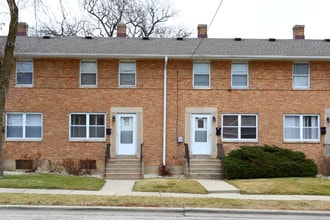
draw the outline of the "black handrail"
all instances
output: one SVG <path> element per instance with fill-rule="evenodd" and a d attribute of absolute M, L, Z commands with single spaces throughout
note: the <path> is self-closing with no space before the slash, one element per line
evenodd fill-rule
<path fill-rule="evenodd" d="M 218 143 L 217 146 L 217 158 L 222 160 L 223 158 L 224 160 L 225 154 L 224 149 L 222 144 Z"/>
<path fill-rule="evenodd" d="M 110 146 L 111 146 L 109 142 L 107 145 L 106 143 L 105 157 L 104 155 L 105 163 L 105 167 L 104 174 L 106 174 L 107 163 L 109 158 L 110 158 Z"/>
<path fill-rule="evenodd" d="M 185 150 L 185 154 L 184 158 L 187 160 L 188 168 L 187 176 L 189 179 L 190 173 L 190 154 L 189 147 L 187 143 L 184 144 Z"/>
<path fill-rule="evenodd" d="M 140 148 L 140 178 L 143 179 L 143 143 L 141 143 Z"/>

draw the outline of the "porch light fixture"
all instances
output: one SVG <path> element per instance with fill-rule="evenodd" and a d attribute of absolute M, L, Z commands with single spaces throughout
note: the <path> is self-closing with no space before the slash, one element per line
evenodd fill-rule
<path fill-rule="evenodd" d="M 212 119 L 213 119 L 213 122 L 216 122 L 216 117 L 214 115 Z"/>
<path fill-rule="evenodd" d="M 329 124 L 330 121 L 330 117 L 327 117 L 326 119 Z"/>
<path fill-rule="evenodd" d="M 115 121 L 116 119 L 116 117 L 114 116 L 112 116 L 112 121 Z"/>

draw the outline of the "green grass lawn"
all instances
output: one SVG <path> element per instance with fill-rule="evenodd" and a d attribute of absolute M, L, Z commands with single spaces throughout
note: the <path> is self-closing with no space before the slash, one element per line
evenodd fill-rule
<path fill-rule="evenodd" d="M 40 189 L 56 189 L 77 190 L 100 190 L 103 186 L 105 182 L 103 179 L 91 177 L 79 176 L 71 176 L 55 174 L 26 174 L 22 175 L 5 175 L 0 181 L 0 188 L 17 188 Z"/>
<path fill-rule="evenodd" d="M 196 181 L 188 179 L 146 179 L 142 180 L 136 181 L 133 187 L 133 191 L 146 192 L 151 192 L 182 193 L 203 194 L 207 194 L 206 190 L 201 184 Z"/>
<path fill-rule="evenodd" d="M 264 194 L 287 195 L 321 195 L 330 196 L 330 179 L 312 178 L 271 178 L 269 179 L 253 179 L 231 180 L 227 182 L 231 184 L 240 189 L 242 194 Z"/>

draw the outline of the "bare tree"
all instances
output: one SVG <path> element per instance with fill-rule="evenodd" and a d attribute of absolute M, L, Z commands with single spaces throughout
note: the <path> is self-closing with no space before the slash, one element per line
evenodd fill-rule
<path fill-rule="evenodd" d="M 3 118 L 5 107 L 6 95 L 9 85 L 9 81 L 12 64 L 13 60 L 15 44 L 16 40 L 18 21 L 18 8 L 16 4 L 15 0 L 7 0 L 8 5 L 10 13 L 10 21 L 8 34 L 4 48 L 4 54 L 2 58 L 0 53 L 1 60 L 0 63 L 0 100 L 0 122 L 1 128 L 3 125 Z M 2 132 L 0 132 L 0 178 L 4 177 L 3 176 L 2 159 Z"/>
<path fill-rule="evenodd" d="M 178 12 L 172 9 L 169 4 L 162 3 L 158 0 L 84 0 L 84 8 L 95 21 L 96 25 L 97 35 L 113 37 L 118 24 L 123 23 L 127 25 L 127 35 L 130 37 L 142 37 L 146 36 L 161 37 L 167 37 L 175 35 L 175 36 L 180 35 L 184 37 L 190 36 L 191 33 L 183 28 L 170 27 L 165 23 L 178 14 Z"/>
<path fill-rule="evenodd" d="M 134 6 L 135 1 L 133 0 L 84 0 L 83 5 L 84 9 L 88 12 L 91 17 L 96 20 L 96 25 L 95 29 L 98 33 L 97 35 L 112 37 L 114 35 L 116 28 L 119 23 L 125 22 L 130 7 Z"/>

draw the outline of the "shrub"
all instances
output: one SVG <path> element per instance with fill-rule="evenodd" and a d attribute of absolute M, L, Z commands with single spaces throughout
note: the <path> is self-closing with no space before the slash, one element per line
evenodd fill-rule
<path fill-rule="evenodd" d="M 62 161 L 62 165 L 66 172 L 71 175 L 77 175 L 81 174 L 82 171 L 80 162 L 79 160 L 75 160 L 71 158 L 67 158 L 69 159 L 65 159 Z"/>
<path fill-rule="evenodd" d="M 158 175 L 161 176 L 172 176 L 173 174 L 173 168 L 171 166 L 160 164 L 158 168 Z"/>
<path fill-rule="evenodd" d="M 281 148 L 274 146 L 265 145 L 263 146 L 242 146 L 237 150 L 231 151 L 224 159 L 224 174 L 227 179 L 237 179 L 260 178 L 290 177 L 313 177 L 317 175 L 318 170 L 317 166 L 313 160 L 307 159 L 304 153 Z"/>

